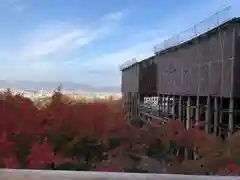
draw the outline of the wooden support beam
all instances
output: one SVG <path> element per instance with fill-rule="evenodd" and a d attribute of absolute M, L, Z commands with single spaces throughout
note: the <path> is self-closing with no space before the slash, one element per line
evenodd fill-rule
<path fill-rule="evenodd" d="M 187 100 L 186 115 L 186 128 L 188 131 L 191 127 L 191 97 L 189 96 L 188 95 Z"/>
<path fill-rule="evenodd" d="M 205 113 L 205 133 L 208 134 L 210 130 L 210 125 L 211 111 L 211 99 L 209 95 L 207 98 Z"/>
<path fill-rule="evenodd" d="M 196 103 L 195 107 L 196 105 L 195 109 L 196 107 L 195 112 L 195 123 L 198 124 L 199 124 L 200 118 L 200 98 L 198 95 L 196 98 Z M 198 157 L 197 153 L 196 149 L 197 151 L 196 147 L 194 150 L 193 159 L 196 160 L 197 160 L 197 155 Z"/>
<path fill-rule="evenodd" d="M 229 105 L 229 123 L 228 127 L 229 129 L 228 136 L 232 136 L 231 135 L 234 131 L 234 99 L 232 98 L 230 98 Z"/>
<path fill-rule="evenodd" d="M 167 114 L 170 114 L 171 113 L 170 108 L 171 107 L 170 102 L 170 97 L 171 96 L 167 95 Z"/>
<path fill-rule="evenodd" d="M 171 111 L 172 115 L 172 119 L 175 120 L 175 109 L 176 105 L 175 96 L 173 96 L 172 99 L 172 113 Z"/>
<path fill-rule="evenodd" d="M 198 123 L 198 122 L 200 119 L 200 98 L 198 95 L 196 98 L 196 105 L 195 109 L 196 107 L 195 115 L 195 119 L 197 123 Z"/>
<path fill-rule="evenodd" d="M 181 121 L 183 120 L 182 115 L 182 96 L 179 97 L 179 102 L 178 107 L 179 105 L 178 112 L 178 116 Z"/>
<path fill-rule="evenodd" d="M 218 97 L 214 97 L 214 132 L 217 136 L 218 132 L 219 117 L 219 101 Z"/>

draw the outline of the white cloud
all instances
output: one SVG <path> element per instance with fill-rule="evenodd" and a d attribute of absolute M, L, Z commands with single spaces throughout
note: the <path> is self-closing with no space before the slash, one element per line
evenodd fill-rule
<path fill-rule="evenodd" d="M 134 43 L 118 51 L 108 53 L 92 59 L 82 61 L 82 58 L 76 59 L 76 57 L 73 59 L 66 59 L 66 61 L 57 63 L 49 61 L 30 61 L 28 66 L 31 71 L 32 75 L 38 79 L 45 79 L 54 81 L 60 79 L 63 81 L 74 81 L 89 84 L 93 84 L 97 86 L 119 86 L 120 82 L 121 73 L 119 68 L 121 64 L 135 57 L 139 60 L 141 60 L 154 54 L 153 47 L 160 42 L 166 38 L 165 34 L 161 31 L 152 31 L 148 33 L 148 30 L 144 33 L 140 31 L 139 36 L 136 33 L 136 37 L 142 37 Z M 34 46 L 38 51 L 33 50 L 31 51 L 25 51 L 27 52 L 31 52 L 32 57 L 38 57 L 42 58 L 46 56 L 45 54 L 53 53 L 57 54 L 61 53 L 60 49 L 64 50 L 64 48 L 71 49 L 68 44 L 69 40 L 74 46 L 76 42 L 71 42 L 77 40 L 74 37 L 82 37 L 78 40 L 82 42 L 82 38 L 92 33 L 84 30 L 80 31 L 71 31 L 72 33 L 67 33 L 61 29 L 58 33 L 65 35 L 64 38 L 60 36 L 53 41 L 49 42 L 45 40 L 52 36 L 51 31 L 44 35 L 43 41 L 48 43 L 43 44 L 41 48 L 35 45 Z M 151 38 L 147 39 L 143 38 L 144 34 L 146 34 L 149 38 L 149 33 L 151 34 Z M 66 25 L 62 26 L 66 28 Z M 61 41 L 63 43 L 58 43 Z M 60 68 L 59 70 L 57 66 Z"/>
<path fill-rule="evenodd" d="M 57 54 L 61 54 L 64 52 L 68 52 L 75 49 L 75 48 L 79 48 L 91 42 L 95 38 L 94 35 L 86 30 L 82 29 L 71 29 L 66 32 L 59 34 L 55 35 L 55 36 L 48 39 L 39 40 L 33 39 L 29 41 L 31 42 L 27 42 L 22 51 L 21 54 L 24 58 L 31 59 L 40 59 L 46 56 Z"/>
<path fill-rule="evenodd" d="M 112 17 L 110 18 L 106 18 L 103 22 L 103 18 L 99 18 L 99 20 L 94 22 L 95 23 L 83 24 L 72 20 L 71 22 L 51 21 L 46 22 L 35 27 L 20 36 L 19 37 L 17 46 L 13 49 L 0 52 L 0 60 L 4 60 L 4 66 L 0 67 L 3 79 L 13 79 L 17 77 L 19 79 L 39 81 L 56 81 L 60 80 L 73 81 L 76 79 L 76 75 L 84 76 L 84 71 L 80 74 L 81 67 L 77 70 L 75 58 L 71 58 L 77 49 L 81 49 L 83 46 L 88 45 L 98 39 L 106 36 L 113 31 L 121 19 L 119 13 L 115 13 L 117 14 L 114 18 L 113 14 L 108 14 L 103 17 Z M 59 60 L 59 56 L 62 60 L 58 61 L 54 60 Z M 66 71 L 69 75 L 65 76 Z M 9 73 L 10 71 L 15 73 Z"/>
<path fill-rule="evenodd" d="M 15 68 L 14 72 L 15 72 L 19 75 L 18 77 L 23 79 L 50 80 L 74 81 L 98 86 L 111 85 L 119 86 L 121 79 L 121 73 L 119 69 L 121 64 L 135 57 L 140 60 L 153 55 L 153 47 L 174 33 L 177 33 L 191 26 L 202 19 L 210 15 L 226 3 L 219 3 L 218 0 L 213 0 L 212 3 L 208 4 L 209 8 L 203 5 L 190 11 L 183 12 L 182 10 L 163 22 L 161 24 L 162 27 L 157 28 L 157 24 L 154 29 L 146 29 L 142 32 L 137 31 L 137 34 L 132 34 L 129 40 L 126 38 L 125 48 L 119 50 L 114 52 L 110 52 L 86 61 L 82 61 L 82 59 L 70 56 L 66 56 L 65 61 L 63 62 L 54 62 L 52 56 L 72 55 L 71 53 L 87 45 L 104 36 L 114 29 L 115 25 L 126 15 L 122 12 L 116 12 L 110 13 L 102 17 L 96 22 L 89 24 L 80 24 L 77 22 L 47 22 L 28 32 L 27 36 L 23 36 L 23 45 L 17 54 L 19 59 L 30 60 L 41 60 L 39 61 L 26 61 L 21 65 L 22 61 L 18 61 L 18 65 L 14 64 Z M 25 74 L 27 66 L 29 73 Z M 212 5 L 217 1 L 218 5 Z M 2 58 L 8 55 L 2 54 Z M 5 70 L 2 67 L 2 72 Z M 125 27 L 119 27 L 123 29 Z"/>
<path fill-rule="evenodd" d="M 103 17 L 102 20 L 107 21 L 116 21 L 122 19 L 123 15 L 123 12 L 119 11 L 120 12 L 116 12 L 110 13 Z"/>
<path fill-rule="evenodd" d="M 36 60 L 40 60 L 46 57 L 50 56 L 61 55 L 65 53 L 69 53 L 86 45 L 94 41 L 110 32 L 114 27 L 115 23 L 121 19 L 120 16 L 122 16 L 120 12 L 115 13 L 104 16 L 105 20 L 104 22 L 97 23 L 94 25 L 78 25 L 78 23 L 58 22 L 50 22 L 40 26 L 27 36 L 24 45 L 19 54 L 23 59 Z"/>

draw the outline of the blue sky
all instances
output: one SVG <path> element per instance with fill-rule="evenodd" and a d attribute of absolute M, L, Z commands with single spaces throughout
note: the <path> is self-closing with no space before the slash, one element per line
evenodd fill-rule
<path fill-rule="evenodd" d="M 40 0 L 1 0 L 0 5 L 0 25 L 1 29 L 0 38 L 0 59 L 1 63 L 0 72 L 0 79 L 11 80 L 54 81 L 85 83 L 95 86 L 120 86 L 121 74 L 119 70 L 119 65 L 135 57 L 139 60 L 153 54 L 153 46 L 172 35 L 190 27 L 228 5 L 232 5 L 232 9 L 229 11 L 230 16 L 237 15 L 237 7 L 240 7 L 240 2 L 236 0 L 131 0 Z"/>

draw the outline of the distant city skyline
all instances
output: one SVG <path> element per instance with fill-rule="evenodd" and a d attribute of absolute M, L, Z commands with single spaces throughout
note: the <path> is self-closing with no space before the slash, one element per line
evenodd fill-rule
<path fill-rule="evenodd" d="M 240 4 L 240 0 L 204 0 L 200 1 L 188 0 L 170 0 L 166 1 L 152 0 L 123 0 L 119 1 L 105 0 L 100 1 L 92 0 L 85 1 L 81 0 L 73 0 L 69 1 L 61 0 L 43 0 L 39 1 L 27 0 L 2 0 L 0 4 L 0 23 L 1 27 L 0 40 L 0 79 L 10 81 L 14 80 L 18 81 L 49 82 L 66 82 L 80 84 L 87 86 L 93 86 L 97 88 L 106 87 L 116 87 L 120 88 L 121 78 L 121 73 L 119 69 L 121 64 L 135 57 L 140 60 L 153 54 L 153 47 L 174 34 L 189 28 L 204 19 L 227 6 L 232 5 L 231 15 L 236 16 L 240 14 L 238 10 Z"/>
<path fill-rule="evenodd" d="M 106 100 L 110 98 L 110 97 L 114 100 L 118 100 L 122 98 L 122 93 L 118 92 L 82 92 L 78 91 L 74 92 L 68 91 L 62 91 L 61 90 L 62 94 L 67 95 L 67 96 L 76 100 L 78 99 L 93 100 L 98 100 L 96 99 L 102 100 Z M 54 91 L 41 91 L 43 90 L 38 91 L 20 90 L 18 90 L 10 89 L 13 94 L 20 94 L 25 97 L 29 98 L 34 101 L 43 98 L 50 97 L 53 95 Z M 4 89 L 0 88 L 0 93 L 4 92 L 7 89 Z"/>
<path fill-rule="evenodd" d="M 6 89 L 8 88 L 16 90 L 35 91 L 42 91 L 40 90 L 49 91 L 47 92 L 57 90 L 60 85 L 61 85 L 61 90 L 68 92 L 115 92 L 113 93 L 119 92 L 121 91 L 119 86 L 103 86 L 99 85 L 99 86 L 85 84 L 68 82 L 59 82 L 41 81 L 36 82 L 32 81 L 10 81 L 0 80 L 0 89 Z"/>

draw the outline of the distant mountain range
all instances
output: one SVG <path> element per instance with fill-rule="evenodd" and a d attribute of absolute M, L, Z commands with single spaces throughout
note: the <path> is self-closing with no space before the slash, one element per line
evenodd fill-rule
<path fill-rule="evenodd" d="M 74 91 L 93 92 L 120 92 L 120 87 L 113 86 L 109 86 L 95 87 L 90 85 L 84 84 L 75 83 L 69 82 L 38 82 L 28 81 L 16 80 L 12 81 L 0 80 L 0 88 L 7 88 L 19 90 L 32 90 L 39 91 L 43 89 L 43 90 L 48 91 L 56 90 L 59 85 L 63 86 L 62 87 L 62 90 L 67 91 Z"/>

